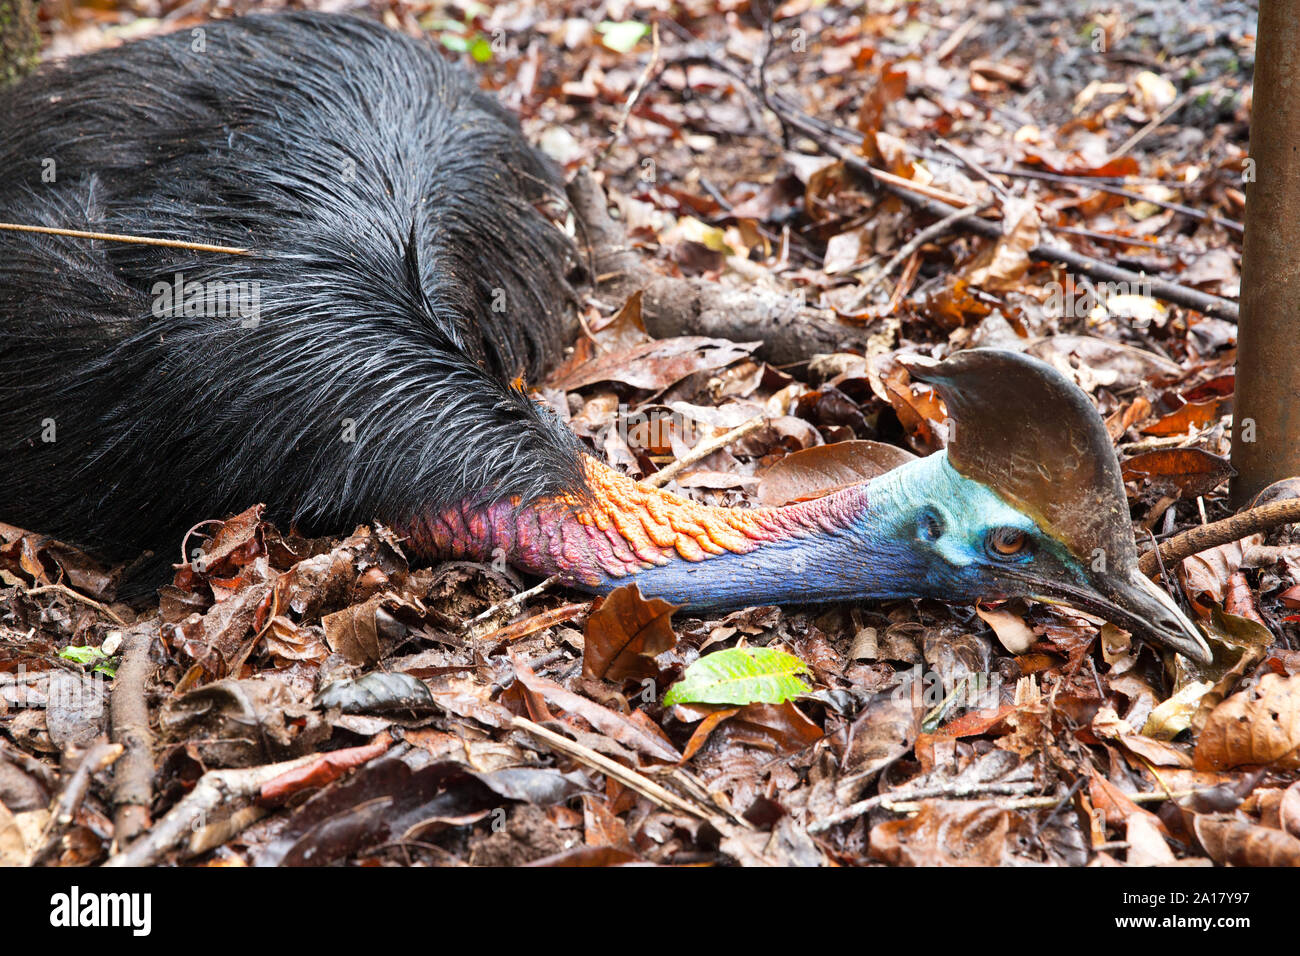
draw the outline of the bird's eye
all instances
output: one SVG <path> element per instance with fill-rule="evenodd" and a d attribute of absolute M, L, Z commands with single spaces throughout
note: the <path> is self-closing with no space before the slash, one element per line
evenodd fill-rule
<path fill-rule="evenodd" d="M 1021 553 L 1025 548 L 1028 542 L 1028 538 L 1025 532 L 1013 527 L 1001 527 L 990 531 L 988 537 L 988 548 L 995 556 L 1009 557 Z"/>

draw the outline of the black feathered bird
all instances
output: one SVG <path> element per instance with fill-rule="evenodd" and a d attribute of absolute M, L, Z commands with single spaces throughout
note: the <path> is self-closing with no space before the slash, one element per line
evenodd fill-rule
<path fill-rule="evenodd" d="M 573 434 L 511 382 L 540 376 L 565 342 L 570 242 L 538 209 L 560 191 L 555 170 L 525 143 L 514 119 L 427 47 L 361 19 L 296 13 L 225 22 L 66 61 L 0 94 L 0 220 L 106 233 L 168 237 L 253 250 L 248 256 L 34 234 L 0 232 L 0 448 L 6 489 L 0 519 L 92 546 L 115 558 L 145 547 L 166 554 L 195 521 L 265 501 L 273 515 L 327 531 L 378 518 L 396 526 L 424 556 L 502 554 L 519 567 L 600 592 L 634 579 L 644 591 L 696 609 L 766 602 L 917 596 L 959 601 L 1020 595 L 1080 605 L 1201 660 L 1209 657 L 1203 640 L 1166 594 L 1140 575 L 1115 453 L 1088 398 L 1047 366 L 1015 353 L 972 351 L 913 373 L 941 390 L 957 427 L 949 449 L 828 497 L 776 510 L 714 509 L 638 485 L 586 456 Z"/>

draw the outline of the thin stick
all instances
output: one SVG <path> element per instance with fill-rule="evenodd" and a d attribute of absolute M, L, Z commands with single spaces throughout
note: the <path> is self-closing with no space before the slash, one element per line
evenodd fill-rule
<path fill-rule="evenodd" d="M 999 198 L 1003 200 L 1010 198 L 1010 194 L 1004 185 L 997 180 L 989 171 L 956 147 L 945 140 L 938 140 L 938 145 L 955 157 L 972 172 L 985 181 Z"/>
<path fill-rule="evenodd" d="M 1128 189 L 1119 183 L 1103 177 L 1085 177 L 1012 167 L 990 168 L 991 173 L 1017 178 L 1025 178 L 1095 190 L 1141 202 L 1146 202 L 1200 220 L 1212 223 L 1239 234 L 1244 232 L 1244 226 L 1239 222 L 1169 200 L 1156 199 Z M 1190 184 L 1176 184 L 1174 188 L 1189 188 Z M 938 161 L 948 161 L 946 157 L 933 156 Z M 1144 185 L 1148 183 L 1134 181 L 1133 185 Z"/>
<path fill-rule="evenodd" d="M 1205 550 L 1235 541 L 1255 533 L 1267 531 L 1283 525 L 1300 522 L 1300 499 L 1288 499 L 1257 507 L 1209 524 L 1194 527 L 1162 543 L 1158 549 L 1153 549 L 1140 556 L 1139 569 L 1149 577 L 1157 573 L 1161 561 L 1174 566 L 1186 558 Z"/>
<path fill-rule="evenodd" d="M 129 624 L 105 605 L 62 584 L 51 584 L 25 589 L 24 594 L 28 596 L 34 596 L 44 593 L 58 593 L 92 607 L 123 627 L 128 627 Z"/>
<path fill-rule="evenodd" d="M 1186 91 L 1175 99 L 1173 103 L 1152 120 L 1134 134 L 1106 157 L 1105 163 L 1109 163 L 1123 155 L 1140 142 L 1166 121 L 1184 105 L 1189 97 L 1194 92 L 1200 92 L 1204 87 L 1197 87 Z"/>
<path fill-rule="evenodd" d="M 0 230 L 64 236 L 78 238 L 199 251 L 240 255 L 248 255 L 252 253 L 249 249 L 158 238 L 86 231 L 0 222 Z"/>
<path fill-rule="evenodd" d="M 723 821 L 718 817 L 680 797 L 641 774 L 587 747 L 550 730 L 526 718 L 515 717 L 511 724 L 517 729 L 524 731 L 545 742 L 554 749 L 567 754 L 582 763 L 616 780 L 665 809 L 688 814 L 716 824 Z"/>
<path fill-rule="evenodd" d="M 925 799 L 1017 793 L 1016 787 L 1022 791 L 1031 784 L 1001 784 L 976 785 L 955 790 L 939 786 L 903 793 L 898 792 L 876 796 L 856 803 L 836 813 L 810 824 L 807 829 L 809 833 L 818 833 L 854 819 L 879 805 L 894 813 L 912 813 L 922 811 Z M 1059 796 L 1026 796 L 996 801 L 998 808 L 1013 810 L 1024 809 L 1054 809 L 1063 802 Z M 1181 799 L 1196 794 L 1199 790 L 1182 790 L 1126 794 L 1130 800 L 1139 804 Z"/>
<path fill-rule="evenodd" d="M 990 783 L 961 786 L 943 785 L 916 789 L 903 792 L 880 794 L 857 802 L 828 816 L 808 824 L 808 832 L 812 834 L 823 832 L 837 825 L 856 819 L 879 806 L 884 806 L 891 809 L 898 805 L 898 801 L 917 800 L 940 797 L 953 798 L 983 794 L 1020 795 L 1039 786 L 1031 781 L 1016 783 Z"/>
<path fill-rule="evenodd" d="M 1046 809 L 1055 807 L 1061 798 L 1051 796 L 1023 797 L 996 802 L 999 808 L 1012 810 L 1023 809 Z M 1125 794 L 1129 799 L 1137 804 L 1154 803 L 1185 798 L 1204 791 L 1188 789 L 1187 790 Z M 891 812 L 908 813 L 917 812 L 924 808 L 923 803 L 912 801 L 890 802 L 886 800 L 885 805 Z"/>
<path fill-rule="evenodd" d="M 956 50 L 959 45 L 963 42 L 980 20 L 980 16 L 978 14 L 967 19 L 948 36 L 935 53 L 936 62 L 942 62 Z"/>
<path fill-rule="evenodd" d="M 489 619 L 508 612 L 509 617 L 519 611 L 528 600 L 543 593 L 552 586 L 560 581 L 560 575 L 556 574 L 547 578 L 532 588 L 522 591 L 503 601 L 491 606 L 465 623 L 463 630 L 471 639 L 483 636 L 475 633 L 483 623 Z"/>
<path fill-rule="evenodd" d="M 623 108 L 609 141 L 596 159 L 595 165 L 601 165 L 616 144 L 635 105 L 648 82 L 650 77 L 660 58 L 660 42 L 657 21 L 652 26 L 652 51 L 650 60 L 639 77 Z"/>
<path fill-rule="evenodd" d="M 100 738 L 83 753 L 75 770 L 68 779 L 51 808 L 51 814 L 44 828 L 41 846 L 32 856 L 31 865 L 39 865 L 53 858 L 58 851 L 64 833 L 72 824 L 89 791 L 93 775 L 111 765 L 122 754 L 122 747 Z"/>
<path fill-rule="evenodd" d="M 864 300 L 905 260 L 927 242 L 946 233 L 951 226 L 981 212 L 988 205 L 983 203 L 972 203 L 921 230 L 902 246 L 877 274 L 866 283 L 850 311 L 859 307 Z"/>
<path fill-rule="evenodd" d="M 760 415 L 753 418 L 719 436 L 699 443 L 686 455 L 668 466 L 640 481 L 640 483 L 652 487 L 660 487 L 680 475 L 682 471 L 717 451 L 730 445 L 766 424 L 768 417 Z"/>

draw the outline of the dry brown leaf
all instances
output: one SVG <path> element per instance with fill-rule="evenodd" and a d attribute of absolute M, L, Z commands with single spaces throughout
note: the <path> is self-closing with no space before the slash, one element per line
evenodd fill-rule
<path fill-rule="evenodd" d="M 896 446 L 872 441 L 854 440 L 813 447 L 792 453 L 779 461 L 763 474 L 757 495 L 761 504 L 774 507 L 824 496 L 846 487 L 868 480 L 915 459 L 914 455 Z"/>
<path fill-rule="evenodd" d="M 1153 866 L 1174 864 L 1175 858 L 1154 818 L 1148 813 L 1131 814 L 1127 819 L 1126 836 L 1128 847 L 1126 861 L 1129 866 Z"/>
<path fill-rule="evenodd" d="M 627 747 L 660 761 L 677 763 L 682 757 L 660 731 L 650 732 L 646 727 L 631 719 L 567 689 L 555 682 L 536 674 L 521 662 L 515 661 L 516 680 L 531 692 L 566 712 L 580 717 L 601 733 Z"/>
<path fill-rule="evenodd" d="M 886 692 L 874 696 L 851 727 L 847 749 L 842 760 L 843 773 L 836 784 L 836 797 L 843 805 L 857 800 L 864 786 L 883 768 L 906 753 L 917 738 L 919 724 L 910 694 Z"/>
<path fill-rule="evenodd" d="M 869 851 L 872 857 L 889 864 L 908 866 L 996 866 L 1007 862 L 1013 852 L 1008 845 L 1020 823 L 1011 812 L 983 801 L 941 800 L 925 800 L 918 814 L 908 819 L 884 822 L 872 828 L 869 839 Z"/>
<path fill-rule="evenodd" d="M 1211 712 L 1199 737 L 1194 755 L 1194 766 L 1200 770 L 1224 770 L 1242 766 L 1268 766 L 1280 769 L 1300 769 L 1300 676 L 1284 678 L 1272 673 L 1264 675 L 1255 687 L 1235 694 L 1223 701 Z"/>
<path fill-rule="evenodd" d="M 1260 826 L 1233 814 L 1197 815 L 1193 821 L 1193 828 L 1200 843 L 1210 857 L 1219 865 L 1275 867 L 1279 866 L 1294 867 L 1300 866 L 1300 839 L 1285 832 Z"/>
<path fill-rule="evenodd" d="M 1149 480 L 1153 488 L 1162 493 L 1175 492 L 1181 497 L 1190 498 L 1208 493 L 1235 473 L 1228 460 L 1197 448 L 1156 449 L 1138 455 L 1123 462 L 1122 475 L 1125 481 Z"/>
<path fill-rule="evenodd" d="M 586 626 L 583 659 L 583 672 L 585 676 L 617 682 L 657 677 L 659 670 L 653 658 L 677 644 L 677 637 L 669 623 L 676 606 L 660 598 L 644 599 L 635 583 L 619 587 L 598 603 L 588 619 Z"/>

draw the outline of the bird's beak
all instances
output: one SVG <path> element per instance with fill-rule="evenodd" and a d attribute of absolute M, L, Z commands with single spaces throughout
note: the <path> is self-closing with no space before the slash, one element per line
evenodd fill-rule
<path fill-rule="evenodd" d="M 1034 597 L 1048 603 L 1065 603 L 1093 613 L 1141 638 L 1163 645 L 1188 658 L 1202 664 L 1209 664 L 1212 659 L 1211 650 L 1195 625 L 1164 590 L 1135 568 L 1126 575 L 1100 575 L 1092 588 L 1064 586 L 1056 582 L 1040 581 L 1044 591 Z"/>

